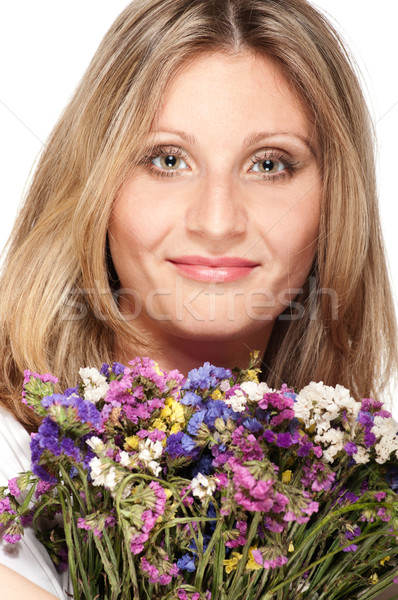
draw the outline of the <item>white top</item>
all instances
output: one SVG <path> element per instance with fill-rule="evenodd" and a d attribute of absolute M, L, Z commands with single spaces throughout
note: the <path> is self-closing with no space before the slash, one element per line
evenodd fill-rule
<path fill-rule="evenodd" d="M 26 527 L 24 535 L 20 541 L 13 545 L 5 542 L 0 538 L 0 563 L 19 573 L 61 600 L 68 600 L 65 592 L 68 588 L 68 573 L 58 574 L 44 546 L 37 540 L 32 527 Z M 22 472 L 30 470 L 30 436 L 20 423 L 6 410 L 0 406 L 0 486 L 6 486 L 9 480 Z"/>

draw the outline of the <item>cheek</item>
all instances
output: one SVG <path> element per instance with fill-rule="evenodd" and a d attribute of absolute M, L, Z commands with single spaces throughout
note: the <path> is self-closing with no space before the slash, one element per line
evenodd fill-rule
<path fill-rule="evenodd" d="M 146 252 L 154 252 L 161 242 L 166 236 L 174 219 L 170 204 L 167 199 L 155 194 L 146 186 L 134 181 L 125 185 L 115 200 L 108 229 L 111 249 L 118 254 L 124 256 L 140 256 Z"/>
<path fill-rule="evenodd" d="M 280 275 L 283 280 L 288 280 L 294 287 L 301 286 L 310 269 L 315 255 L 319 231 L 320 211 L 319 195 L 315 195 L 304 202 L 299 202 L 289 210 L 285 212 L 265 238 L 272 257 L 272 261 L 278 265 L 280 271 Z"/>

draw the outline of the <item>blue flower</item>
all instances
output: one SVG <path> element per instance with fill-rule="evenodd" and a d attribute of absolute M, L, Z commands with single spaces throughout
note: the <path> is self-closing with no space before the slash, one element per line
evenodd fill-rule
<path fill-rule="evenodd" d="M 203 534 L 203 551 L 206 551 L 208 545 L 211 538 L 211 535 L 207 534 Z M 190 543 L 189 544 L 189 549 L 194 550 L 192 551 L 197 551 L 197 548 L 195 539 L 191 539 Z"/>
<path fill-rule="evenodd" d="M 192 478 L 197 477 L 196 476 L 200 471 L 204 475 L 211 475 L 214 471 L 212 464 L 213 460 L 212 456 L 208 454 L 203 454 L 198 462 L 194 464 L 192 468 L 191 473 Z"/>
<path fill-rule="evenodd" d="M 195 454 L 197 449 L 194 441 L 189 436 L 181 431 L 170 435 L 167 439 L 166 446 L 166 450 L 169 455 L 173 458 L 184 456 L 191 457 Z"/>
<path fill-rule="evenodd" d="M 121 375 L 124 373 L 125 367 L 124 365 L 118 362 L 114 362 L 112 367 L 112 371 L 116 376 Z"/>
<path fill-rule="evenodd" d="M 254 433 L 258 432 L 262 430 L 263 430 L 263 425 L 255 418 L 248 418 L 244 421 L 243 422 L 243 426 L 251 432 Z"/>
<path fill-rule="evenodd" d="M 41 424 L 35 437 L 33 438 L 38 445 L 44 450 L 48 450 L 57 457 L 61 454 L 61 449 L 59 443 L 59 428 L 58 424 L 49 417 L 46 417 Z"/>
<path fill-rule="evenodd" d="M 203 410 L 196 412 L 190 419 L 187 426 L 187 431 L 192 435 L 196 435 L 200 427 L 203 422 L 205 415 L 205 411 Z"/>
<path fill-rule="evenodd" d="M 188 553 L 184 555 L 177 561 L 177 565 L 179 569 L 189 571 L 187 572 L 192 572 L 196 570 L 195 563 L 195 557 Z"/>
<path fill-rule="evenodd" d="M 205 424 L 212 428 L 214 427 L 214 423 L 217 418 L 222 417 L 226 422 L 230 416 L 231 418 L 234 411 L 226 405 L 224 401 L 220 400 L 216 400 L 206 404 L 206 411 L 204 416 L 204 420 Z"/>
<path fill-rule="evenodd" d="M 388 472 L 387 479 L 387 480 L 390 486 L 394 492 L 398 493 L 398 468 L 395 466 L 391 466 Z"/>
<path fill-rule="evenodd" d="M 67 396 L 63 394 L 51 394 L 53 395 L 43 397 L 42 401 L 41 399 L 41 404 L 44 408 L 48 409 L 55 404 L 63 404 L 66 399 L 67 401 Z"/>
<path fill-rule="evenodd" d="M 208 362 L 205 362 L 202 366 L 196 369 L 192 369 L 188 374 L 187 380 L 181 388 L 188 390 L 194 390 L 199 388 L 203 390 L 214 387 L 222 380 L 231 377 L 232 373 L 229 369 L 225 369 L 221 367 L 216 367 Z"/>
<path fill-rule="evenodd" d="M 109 372 L 109 364 L 105 363 L 104 362 L 100 370 L 100 373 L 105 376 L 108 376 Z"/>
<path fill-rule="evenodd" d="M 181 398 L 180 400 L 181 404 L 187 405 L 194 406 L 198 405 L 201 402 L 202 398 L 193 392 L 189 391 L 187 391 Z"/>
<path fill-rule="evenodd" d="M 64 395 L 68 397 L 73 395 L 78 396 L 79 394 L 79 392 L 78 387 L 69 387 L 71 388 L 67 388 L 64 392 Z"/>
<path fill-rule="evenodd" d="M 71 438 L 65 437 L 67 438 L 62 439 L 61 443 L 60 445 L 63 452 L 65 454 L 76 461 L 76 462 L 80 462 L 81 458 L 81 454 L 79 449 Z"/>

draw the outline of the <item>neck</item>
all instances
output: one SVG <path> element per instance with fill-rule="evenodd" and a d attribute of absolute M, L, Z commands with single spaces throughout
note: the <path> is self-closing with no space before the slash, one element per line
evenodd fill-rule
<path fill-rule="evenodd" d="M 124 364 L 136 356 L 148 356 L 157 362 L 163 371 L 169 371 L 177 368 L 185 377 L 192 368 L 197 368 L 207 361 L 216 366 L 228 368 L 238 367 L 242 369 L 248 367 L 251 351 L 259 350 L 261 358 L 263 356 L 271 333 L 272 327 L 235 339 L 217 339 L 209 340 L 187 339 L 169 335 L 166 339 L 161 340 L 158 348 L 154 348 L 153 352 L 141 351 L 124 341 L 116 343 L 116 359 Z"/>

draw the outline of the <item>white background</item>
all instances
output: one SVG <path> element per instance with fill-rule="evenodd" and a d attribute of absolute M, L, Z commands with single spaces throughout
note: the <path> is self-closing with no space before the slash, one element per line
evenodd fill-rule
<path fill-rule="evenodd" d="M 0 249 L 5 244 L 33 164 L 54 124 L 77 84 L 104 34 L 114 19 L 128 3 L 124 0 L 3 0 L 0 10 L 0 133 L 1 196 Z M 348 44 L 359 66 L 361 77 L 376 126 L 379 144 L 378 173 L 382 221 L 397 305 L 398 277 L 398 233 L 397 229 L 398 205 L 397 181 L 398 129 L 398 38 L 396 27 L 398 20 L 398 4 L 396 0 L 314 0 L 313 4 L 326 13 Z M 398 395 L 395 402 L 398 407 Z"/>

